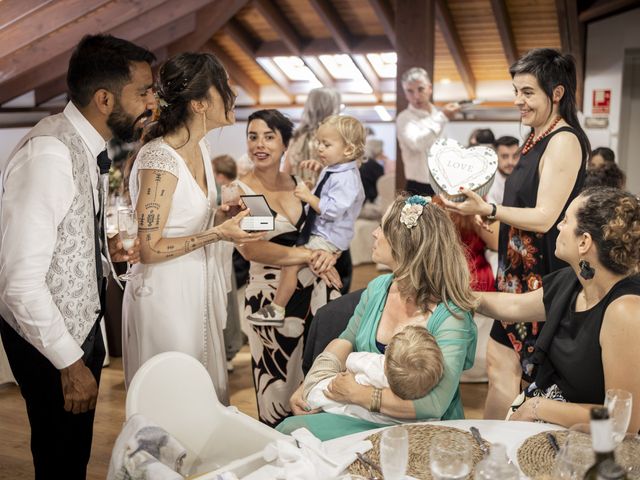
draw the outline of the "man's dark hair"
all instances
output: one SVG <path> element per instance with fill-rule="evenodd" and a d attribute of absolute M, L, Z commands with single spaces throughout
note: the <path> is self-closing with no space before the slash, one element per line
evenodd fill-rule
<path fill-rule="evenodd" d="M 515 145 L 516 146 L 520 145 L 519 144 L 519 140 L 515 137 L 511 136 L 503 136 L 494 141 L 494 147 L 496 150 L 500 146 L 510 147 Z"/>
<path fill-rule="evenodd" d="M 607 147 L 598 147 L 591 152 L 591 157 L 595 156 L 596 155 L 600 155 L 603 159 L 606 162 L 611 163 L 615 163 L 615 155 L 612 149 L 611 149 Z"/>
<path fill-rule="evenodd" d="M 85 36 L 76 47 L 70 59 L 67 75 L 67 83 L 70 99 L 77 107 L 86 107 L 97 90 L 104 89 L 118 96 L 123 86 L 131 80 L 131 62 L 145 62 L 152 65 L 156 58 L 153 53 L 128 41 L 114 37 L 110 35 L 99 34 Z"/>
<path fill-rule="evenodd" d="M 495 142 L 495 137 L 491 129 L 479 129 L 476 133 L 476 141 L 478 145 L 491 145 Z"/>

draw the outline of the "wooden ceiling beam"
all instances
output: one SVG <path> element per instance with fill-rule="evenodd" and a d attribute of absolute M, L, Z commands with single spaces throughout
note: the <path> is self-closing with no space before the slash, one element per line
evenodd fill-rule
<path fill-rule="evenodd" d="M 475 89 L 476 81 L 456 28 L 451 14 L 445 0 L 436 0 L 436 19 L 441 32 L 448 47 L 450 53 L 455 63 L 460 76 L 467 92 L 468 97 L 471 99 L 475 98 Z"/>
<path fill-rule="evenodd" d="M 207 5 L 198 10 L 196 14 L 197 22 L 196 29 L 188 35 L 168 45 L 168 50 L 170 56 L 187 51 L 197 51 L 219 30 L 248 3 L 248 0 L 209 0 Z M 180 0 L 176 5 L 181 5 L 184 0 Z"/>
<path fill-rule="evenodd" d="M 224 27 L 224 31 L 243 52 L 248 56 L 253 58 L 256 56 L 256 52 L 260 42 L 256 39 L 235 19 L 231 19 Z"/>
<path fill-rule="evenodd" d="M 142 45 L 151 50 L 163 47 L 167 42 L 171 42 L 194 31 L 196 24 L 195 13 L 176 19 L 175 15 L 168 24 L 147 22 L 149 15 L 143 15 L 121 26 L 119 36 Z M 66 74 L 69 60 L 72 50 L 68 51 L 56 56 L 46 63 L 38 65 L 21 75 L 0 83 L 0 104 L 38 87 Z M 135 36 L 126 33 L 134 30 Z M 128 23 L 133 30 L 125 28 Z M 190 0 L 183 0 L 183 4 Z M 142 29 L 143 25 L 147 28 Z"/>
<path fill-rule="evenodd" d="M 1 0 L 0 17 L 0 29 L 4 29 L 21 20 L 25 17 L 34 13 L 38 10 L 50 4 L 54 3 L 54 0 Z"/>
<path fill-rule="evenodd" d="M 384 52 L 395 51 L 387 37 L 383 36 L 373 36 L 371 37 L 354 37 L 351 52 L 354 53 L 363 53 Z M 339 48 L 335 41 L 331 38 L 311 39 L 301 50 L 301 55 L 337 54 L 341 53 Z M 255 52 L 256 56 L 264 57 L 283 56 L 290 55 L 291 53 L 287 46 L 281 41 L 271 41 L 267 42 L 262 42 Z"/>
<path fill-rule="evenodd" d="M 383 28 L 386 36 L 395 50 L 396 44 L 395 15 L 392 6 L 388 0 L 368 0 Z"/>
<path fill-rule="evenodd" d="M 338 12 L 332 4 L 327 0 L 310 0 L 311 5 L 316 13 L 330 32 L 342 53 L 350 53 L 351 51 L 352 36 L 347 26 L 340 16 Z"/>
<path fill-rule="evenodd" d="M 35 103 L 37 107 L 48 101 L 58 96 L 67 91 L 66 76 L 67 75 L 63 75 L 47 83 L 42 85 L 35 89 Z"/>
<path fill-rule="evenodd" d="M 48 4 L 43 7 L 31 12 L 28 16 L 24 16 L 10 25 L 0 30 L 0 57 L 3 57 L 44 37 L 72 22 L 109 3 L 112 0 L 66 0 L 62 2 L 55 2 Z"/>
<path fill-rule="evenodd" d="M 367 82 L 368 82 L 372 89 L 374 94 L 379 101 L 382 97 L 382 91 L 380 79 L 364 54 L 355 54 L 351 56 L 354 63 Z"/>
<path fill-rule="evenodd" d="M 137 19 L 142 15 L 167 1 L 165 0 L 148 0 L 144 2 L 132 2 L 128 0 L 114 0 L 106 6 L 83 17 L 83 21 L 77 21 L 69 25 L 60 32 L 34 42 L 4 57 L 0 57 L 0 72 L 3 72 L 2 81 L 17 77 L 37 66 L 47 63 L 53 58 L 73 49 L 81 38 L 88 32 L 110 31 L 120 25 L 132 19 Z"/>
<path fill-rule="evenodd" d="M 586 42 L 585 25 L 579 21 L 577 0 L 556 0 L 556 8 L 561 41 L 561 48 L 563 53 L 569 53 L 574 57 L 576 65 L 576 79 L 577 83 L 576 96 L 576 102 L 579 110 L 583 111 L 584 69 Z"/>
<path fill-rule="evenodd" d="M 214 54 L 223 64 L 232 82 L 241 87 L 254 102 L 258 103 L 260 99 L 260 86 L 236 63 L 226 51 L 212 40 L 209 40 L 201 49 L 201 51 L 210 52 Z"/>
<path fill-rule="evenodd" d="M 322 84 L 326 87 L 331 87 L 335 88 L 336 82 L 332 75 L 328 71 L 322 62 L 315 56 L 303 56 L 302 59 L 305 64 Z"/>
<path fill-rule="evenodd" d="M 640 6 L 640 0 L 599 0 L 579 14 L 579 21 L 583 23 L 589 22 L 617 14 L 629 9 L 635 8 Z"/>
<path fill-rule="evenodd" d="M 516 62 L 519 57 L 508 11 L 505 0 L 491 0 L 491 5 L 505 55 L 507 59 L 507 63 L 511 65 Z"/>
<path fill-rule="evenodd" d="M 269 0 L 255 0 L 255 5 L 260 13 L 277 33 L 281 38 L 288 51 L 285 55 L 294 55 L 301 56 L 307 41 L 301 37 L 292 24 L 277 7 L 275 3 Z"/>
<path fill-rule="evenodd" d="M 256 60 L 259 65 L 279 88 L 289 99 L 290 103 L 294 103 L 295 99 L 294 95 L 295 91 L 294 85 L 284 74 L 270 58 L 257 58 Z"/>
<path fill-rule="evenodd" d="M 243 52 L 246 55 L 252 59 L 255 63 L 265 74 L 271 78 L 270 72 L 264 69 L 263 65 L 256 61 L 256 53 L 259 43 L 239 22 L 232 18 L 224 27 L 224 31 Z M 286 95 L 290 97 L 290 93 L 282 88 L 279 84 L 274 81 L 274 82 L 282 91 Z"/>

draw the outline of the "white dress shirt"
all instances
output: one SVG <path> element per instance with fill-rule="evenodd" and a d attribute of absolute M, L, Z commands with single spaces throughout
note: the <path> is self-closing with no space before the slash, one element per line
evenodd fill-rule
<path fill-rule="evenodd" d="M 67 330 L 62 315 L 53 300 L 45 279 L 52 259 L 57 237 L 57 228 L 66 215 L 72 203 L 75 193 L 70 152 L 61 141 L 51 136 L 31 138 L 12 158 L 4 161 L 0 168 L 2 176 L 2 190 L 0 198 L 0 315 L 6 318 L 13 317 L 26 335 L 30 343 L 42 353 L 58 370 L 67 367 L 82 357 L 83 351 Z M 84 142 L 93 188 L 96 213 L 99 209 L 97 156 L 105 147 L 105 140 L 72 103 L 68 103 L 63 113 L 76 129 Z M 94 279 L 95 274 L 87 272 Z"/>
<path fill-rule="evenodd" d="M 427 163 L 427 154 L 434 142 L 439 138 L 448 119 L 443 113 L 432 106 L 431 112 L 410 106 L 398 114 L 396 120 L 397 137 L 400 146 L 406 179 L 426 184 L 429 183 L 429 177 Z"/>
<path fill-rule="evenodd" d="M 503 174 L 497 169 L 494 180 L 487 195 L 486 201 L 500 206 L 503 202 L 504 192 L 507 176 Z"/>

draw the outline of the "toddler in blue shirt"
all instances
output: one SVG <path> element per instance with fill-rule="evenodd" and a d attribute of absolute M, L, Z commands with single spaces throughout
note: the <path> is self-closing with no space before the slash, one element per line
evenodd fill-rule
<path fill-rule="evenodd" d="M 298 243 L 311 250 L 322 250 L 337 254 L 348 249 L 353 236 L 354 224 L 361 210 L 365 197 L 358 167 L 358 159 L 363 155 L 366 133 L 363 126 L 355 117 L 332 115 L 321 124 L 316 133 L 318 159 L 324 166 L 313 193 L 309 189 L 303 182 L 299 182 L 295 190 L 295 196 L 309 205 L 305 225 L 302 229 Z M 295 265 L 282 267 L 279 284 L 273 301 L 248 317 L 248 322 L 257 325 L 267 325 L 279 327 L 284 324 L 285 307 L 295 292 L 298 272 L 303 266 Z"/>

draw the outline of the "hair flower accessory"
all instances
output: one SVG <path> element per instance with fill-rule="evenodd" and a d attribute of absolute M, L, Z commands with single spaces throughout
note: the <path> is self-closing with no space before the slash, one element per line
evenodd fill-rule
<path fill-rule="evenodd" d="M 401 212 L 400 221 L 409 229 L 413 228 L 417 225 L 418 219 L 423 214 L 423 208 L 431 202 L 431 197 L 427 196 L 413 195 L 406 200 Z"/>
<path fill-rule="evenodd" d="M 167 107 L 171 105 L 165 100 L 163 92 L 161 91 L 156 90 L 154 94 L 157 103 L 160 108 L 163 109 L 167 108 Z"/>

